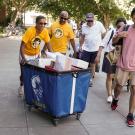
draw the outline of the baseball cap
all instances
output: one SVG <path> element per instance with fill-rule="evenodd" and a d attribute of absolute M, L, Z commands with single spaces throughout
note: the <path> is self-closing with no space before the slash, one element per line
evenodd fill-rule
<path fill-rule="evenodd" d="M 86 16 L 86 21 L 90 20 L 94 20 L 94 14 L 92 13 L 87 13 Z"/>

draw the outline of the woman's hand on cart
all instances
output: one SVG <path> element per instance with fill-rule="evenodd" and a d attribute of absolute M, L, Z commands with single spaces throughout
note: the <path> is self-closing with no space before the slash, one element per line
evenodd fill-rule
<path fill-rule="evenodd" d="M 41 57 L 46 58 L 47 56 L 45 50 L 43 50 L 45 49 L 41 50 Z"/>

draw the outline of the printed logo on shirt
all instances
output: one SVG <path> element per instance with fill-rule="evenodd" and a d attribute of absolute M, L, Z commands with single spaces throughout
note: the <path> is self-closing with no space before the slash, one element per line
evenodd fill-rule
<path fill-rule="evenodd" d="M 59 28 L 56 28 L 54 32 L 54 33 L 55 38 L 61 38 L 63 35 L 63 30 Z"/>
<path fill-rule="evenodd" d="M 33 38 L 31 42 L 32 46 L 34 49 L 38 47 L 41 43 L 41 38 L 38 36 L 37 36 Z"/>

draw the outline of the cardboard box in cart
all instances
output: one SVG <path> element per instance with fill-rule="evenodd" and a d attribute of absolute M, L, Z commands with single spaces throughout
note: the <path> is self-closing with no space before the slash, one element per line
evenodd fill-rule
<path fill-rule="evenodd" d="M 67 116 L 72 114 L 76 114 L 76 115 L 79 120 L 80 113 L 82 113 L 83 112 L 85 108 L 88 90 L 89 88 L 90 72 L 87 68 L 87 70 L 81 69 L 83 70 L 70 71 L 64 72 L 50 71 L 40 68 L 33 66 L 26 64 L 28 65 L 24 65 L 23 69 L 24 85 L 24 90 L 26 103 L 31 106 L 40 107 L 45 112 L 52 116 L 54 124 L 57 125 L 58 119 L 64 116 Z"/>

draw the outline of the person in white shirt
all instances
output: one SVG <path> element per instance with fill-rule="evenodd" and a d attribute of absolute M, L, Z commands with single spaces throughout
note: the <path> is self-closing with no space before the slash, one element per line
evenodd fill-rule
<path fill-rule="evenodd" d="M 102 71 L 107 74 L 106 79 L 106 86 L 108 98 L 107 96 L 107 102 L 110 103 L 112 102 L 112 96 L 113 88 L 112 86 L 113 74 L 115 74 L 116 68 L 116 64 L 111 64 L 106 56 L 107 56 L 108 52 L 112 51 L 114 48 L 112 44 L 112 40 L 113 36 L 120 27 L 125 25 L 126 24 L 126 20 L 123 18 L 118 18 L 116 21 L 115 26 L 116 24 L 116 29 L 110 29 L 106 34 L 103 40 L 104 50 L 105 51 L 104 56 L 102 68 Z"/>
<path fill-rule="evenodd" d="M 86 16 L 86 24 L 85 22 L 82 26 L 82 31 L 80 39 L 80 50 L 82 50 L 81 59 L 85 61 L 89 62 L 89 66 L 90 66 L 92 70 L 92 75 L 94 79 L 95 73 L 95 65 L 99 63 L 101 55 L 101 54 L 103 47 L 102 40 L 102 36 L 104 36 L 106 32 L 106 30 L 101 22 L 95 20 L 94 18 L 94 14 L 92 13 L 87 13 Z M 91 82 L 91 84 L 90 87 L 92 84 Z"/>

